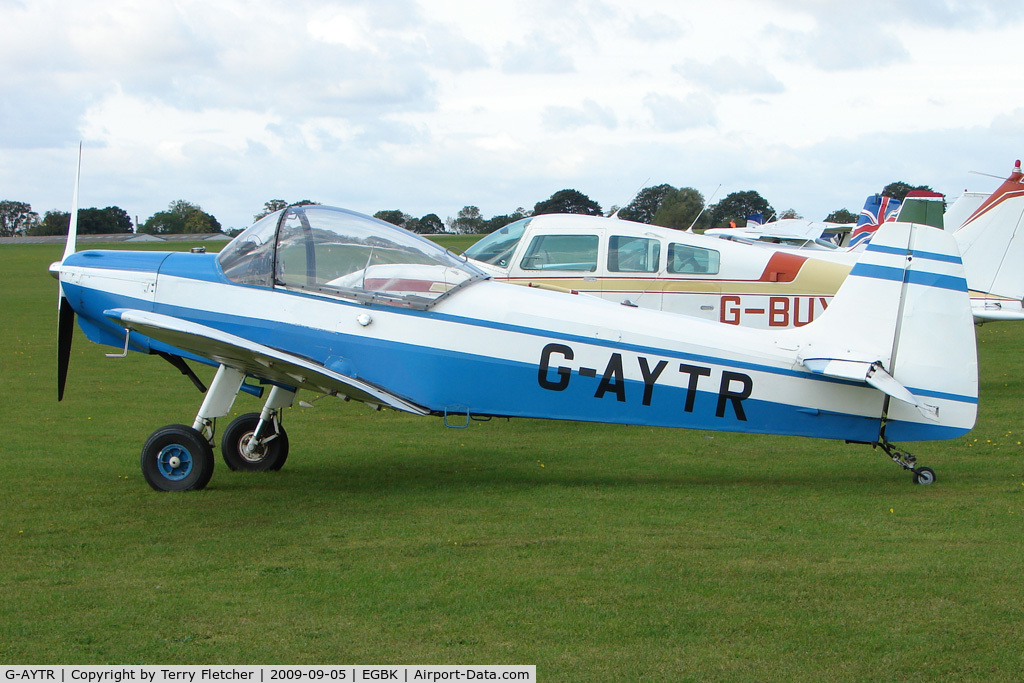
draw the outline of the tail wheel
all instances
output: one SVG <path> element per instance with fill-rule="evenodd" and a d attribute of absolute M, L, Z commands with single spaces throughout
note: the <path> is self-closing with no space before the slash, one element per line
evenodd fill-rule
<path fill-rule="evenodd" d="M 199 432 L 190 427 L 182 425 L 172 425 L 159 429 L 150 436 L 143 447 L 141 455 L 141 467 L 144 478 L 155 491 L 182 491 L 203 489 L 209 482 L 214 468 L 214 458 L 211 446 Z"/>
<path fill-rule="evenodd" d="M 913 480 L 915 484 L 925 485 L 929 485 L 935 482 L 936 478 L 935 472 L 930 467 L 920 467 L 913 470 Z"/>
<path fill-rule="evenodd" d="M 238 471 L 276 471 L 282 468 L 288 456 L 289 444 L 287 435 L 283 427 L 278 423 L 265 423 L 258 443 L 252 444 L 260 418 L 260 413 L 250 413 L 241 416 L 232 421 L 223 434 L 221 445 L 222 457 L 229 468 Z"/>

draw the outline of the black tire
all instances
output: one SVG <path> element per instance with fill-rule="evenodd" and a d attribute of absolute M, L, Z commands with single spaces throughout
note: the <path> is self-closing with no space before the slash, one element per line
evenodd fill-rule
<path fill-rule="evenodd" d="M 178 491 L 201 490 L 208 484 L 212 476 L 215 462 L 212 449 L 202 434 L 190 427 L 182 425 L 169 425 L 158 430 L 149 437 L 143 447 L 140 462 L 143 476 L 153 489 L 159 491 Z"/>
<path fill-rule="evenodd" d="M 936 476 L 933 470 L 927 467 L 921 467 L 913 470 L 913 482 L 916 484 L 925 485 L 929 485 L 935 482 Z"/>
<path fill-rule="evenodd" d="M 223 434 L 221 445 L 222 456 L 229 469 L 237 471 L 276 471 L 282 468 L 288 456 L 289 446 L 288 438 L 283 426 L 279 426 L 277 437 L 265 442 L 248 457 L 243 455 L 244 446 L 254 433 L 260 418 L 260 413 L 250 413 L 241 416 L 232 421 Z M 268 433 L 273 429 L 273 425 L 264 425 L 264 430 Z"/>

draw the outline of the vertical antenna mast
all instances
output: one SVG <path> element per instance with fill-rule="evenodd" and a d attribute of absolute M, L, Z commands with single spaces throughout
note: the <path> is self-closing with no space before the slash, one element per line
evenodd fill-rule
<path fill-rule="evenodd" d="M 711 201 L 720 189 L 722 185 L 720 183 L 719 185 L 709 198 L 705 201 L 704 205 L 691 224 L 685 232 L 692 233 L 693 229 L 696 223 L 709 205 Z"/>

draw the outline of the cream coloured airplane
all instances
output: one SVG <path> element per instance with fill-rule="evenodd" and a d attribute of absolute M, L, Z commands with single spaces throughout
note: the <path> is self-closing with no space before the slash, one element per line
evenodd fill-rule
<path fill-rule="evenodd" d="M 464 255 L 493 278 L 517 284 L 567 290 L 591 294 L 613 302 L 694 316 L 729 324 L 767 329 L 805 326 L 822 314 L 860 257 L 865 243 L 847 250 L 816 243 L 813 248 L 743 239 L 725 239 L 617 219 L 552 213 L 523 219 L 492 233 L 468 249 Z M 1016 265 L 1024 262 L 1024 225 L 1024 178 L 1019 161 L 1008 179 L 952 233 L 961 250 L 976 322 L 1024 319 L 1024 269 Z M 937 225 L 935 207 L 923 200 L 908 199 L 901 208 L 901 221 Z"/>

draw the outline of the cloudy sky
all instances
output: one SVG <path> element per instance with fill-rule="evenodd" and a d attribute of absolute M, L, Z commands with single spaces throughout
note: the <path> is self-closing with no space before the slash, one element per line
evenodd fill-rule
<path fill-rule="evenodd" d="M 858 211 L 864 197 L 894 180 L 925 184 L 954 197 L 965 189 L 992 191 L 999 181 L 968 173 L 975 170 L 1005 176 L 1024 151 L 1024 12 L 1017 3 L 988 0 L 715 0 L 489 0 L 0 0 L 0 83 L 0 198 L 29 202 L 37 212 L 70 207 L 78 140 L 84 141 L 81 206 L 119 206 L 143 220 L 179 198 L 199 204 L 228 227 L 245 227 L 268 199 L 311 200 L 371 213 L 384 209 L 452 217 L 465 205 L 477 205 L 486 217 L 528 207 L 563 188 L 576 188 L 607 208 L 628 203 L 638 188 L 662 183 L 694 187 L 708 195 L 755 189 L 774 205 L 818 220 L 837 207 Z"/>

